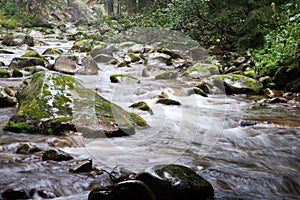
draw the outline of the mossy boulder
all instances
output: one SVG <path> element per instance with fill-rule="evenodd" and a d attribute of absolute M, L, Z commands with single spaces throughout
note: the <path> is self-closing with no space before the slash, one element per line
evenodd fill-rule
<path fill-rule="evenodd" d="M 141 58 L 140 54 L 136 53 L 129 53 L 125 55 L 124 61 L 128 63 L 137 62 L 143 59 Z"/>
<path fill-rule="evenodd" d="M 9 69 L 22 69 L 27 67 L 40 66 L 47 67 L 48 63 L 49 62 L 42 58 L 32 57 L 15 57 L 15 59 L 14 57 L 9 65 L 8 64 Z"/>
<path fill-rule="evenodd" d="M 71 76 L 51 71 L 44 71 L 33 74 L 35 75 L 25 80 L 20 87 L 17 93 L 17 97 L 19 101 L 18 111 L 11 117 L 5 129 L 10 131 L 49 134 L 64 135 L 70 131 L 82 132 L 85 137 L 101 137 L 106 136 L 110 137 L 130 135 L 135 133 L 135 128 L 148 126 L 146 122 L 139 116 L 135 114 L 127 112 L 120 107 L 106 100 L 95 91 L 85 88 L 75 79 Z"/>
<path fill-rule="evenodd" d="M 263 88 L 263 84 L 256 80 L 242 75 L 232 74 L 226 74 L 222 75 L 215 75 L 205 79 L 203 81 L 209 85 L 214 86 L 221 90 L 222 90 L 228 94 L 258 94 L 261 90 Z"/>
<path fill-rule="evenodd" d="M 53 69 L 60 72 L 68 74 L 72 74 L 91 75 L 97 75 L 99 69 L 96 62 L 88 57 L 78 56 L 80 55 L 66 54 L 61 54 L 55 61 L 55 63 Z"/>
<path fill-rule="evenodd" d="M 63 51 L 59 49 L 55 48 L 48 48 L 41 54 L 44 55 L 59 55 L 63 53 Z"/>
<path fill-rule="evenodd" d="M 13 33 L 15 34 L 10 34 L 6 35 L 3 39 L 2 44 L 8 46 L 20 46 L 24 44 L 28 45 L 29 46 L 34 46 L 34 38 L 31 36 L 26 34 L 20 33 Z"/>
<path fill-rule="evenodd" d="M 91 51 L 92 47 L 92 44 L 93 40 L 91 39 L 80 39 L 76 41 L 75 41 L 71 49 L 71 50 L 75 50 L 79 52 L 87 52 Z"/>
<path fill-rule="evenodd" d="M 11 74 L 9 70 L 5 69 L 0 69 L 0 78 L 7 78 L 11 77 Z"/>
<path fill-rule="evenodd" d="M 146 102 L 140 101 L 142 102 L 139 102 L 135 103 L 128 107 L 133 108 L 135 108 L 140 110 L 150 112 L 148 113 L 153 114 L 153 111 L 152 110 Z"/>
<path fill-rule="evenodd" d="M 199 79 L 207 77 L 214 75 L 216 75 L 220 74 L 219 71 L 219 67 L 215 65 L 204 65 L 200 63 L 196 63 L 193 67 L 189 68 L 185 74 L 187 76 L 194 79 Z"/>
<path fill-rule="evenodd" d="M 214 196 L 214 189 L 210 183 L 195 172 L 191 169 L 183 166 L 171 164 L 169 165 L 160 165 L 151 167 L 147 169 L 143 172 L 137 175 L 136 179 L 141 181 L 145 183 L 150 189 L 154 194 L 158 200 L 181 200 L 185 199 L 192 200 L 199 200 L 212 199 Z"/>
<path fill-rule="evenodd" d="M 157 79 L 176 79 L 178 76 L 178 72 L 176 71 L 165 71 L 167 72 L 162 72 L 156 75 L 155 78 L 155 79 L 159 80 Z"/>

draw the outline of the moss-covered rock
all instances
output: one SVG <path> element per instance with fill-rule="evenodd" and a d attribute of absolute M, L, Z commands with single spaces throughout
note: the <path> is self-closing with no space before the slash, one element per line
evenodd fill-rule
<path fill-rule="evenodd" d="M 223 75 L 215 75 L 205 79 L 206 80 L 203 81 L 212 86 L 215 86 L 221 90 L 225 90 L 223 91 L 227 93 L 225 94 L 258 94 L 264 86 L 257 80 L 242 75 L 232 74 L 225 74 Z"/>
<path fill-rule="evenodd" d="M 34 46 L 34 38 L 31 36 L 21 33 L 17 33 L 13 34 L 10 34 L 6 35 L 3 39 L 2 44 L 8 46 L 20 46 L 24 44 L 28 45 L 29 46 Z"/>
<path fill-rule="evenodd" d="M 12 92 L 9 88 L 5 88 L 0 86 L 0 107 L 4 107 L 15 106 L 17 103 L 17 99 L 13 96 Z"/>
<path fill-rule="evenodd" d="M 10 68 L 8 69 L 21 69 L 27 67 L 31 67 L 39 65 L 45 67 L 47 67 L 48 62 L 44 59 L 33 57 L 14 57 L 8 67 Z"/>
<path fill-rule="evenodd" d="M 197 87 L 191 87 L 193 88 L 189 88 L 189 93 L 192 94 L 196 94 L 204 97 L 208 97 L 207 93 L 206 93 L 201 89 Z"/>
<path fill-rule="evenodd" d="M 129 53 L 125 55 L 124 61 L 128 63 L 135 62 L 137 62 L 143 59 L 141 58 L 140 54 L 134 53 Z"/>
<path fill-rule="evenodd" d="M 178 76 L 178 72 L 176 71 L 165 71 L 167 72 L 162 72 L 156 75 L 155 78 L 156 79 L 176 79 Z"/>
<path fill-rule="evenodd" d="M 59 55 L 63 53 L 63 51 L 59 49 L 55 48 L 48 48 L 41 54 L 44 55 Z"/>
<path fill-rule="evenodd" d="M 9 78 L 11 75 L 10 71 L 5 69 L 0 69 L 0 78 Z"/>
<path fill-rule="evenodd" d="M 43 59 L 46 59 L 37 52 L 33 50 L 29 50 L 31 51 L 28 51 L 21 56 L 22 57 L 31 57 Z"/>
<path fill-rule="evenodd" d="M 5 49 L 0 49 L 0 54 L 15 54 L 13 52 Z"/>
<path fill-rule="evenodd" d="M 140 101 L 142 102 L 139 102 L 135 103 L 128 107 L 132 108 L 141 109 L 139 110 L 150 112 L 148 113 L 153 114 L 153 111 L 152 110 L 146 102 Z"/>
<path fill-rule="evenodd" d="M 215 65 L 204 65 L 200 63 L 196 63 L 193 67 L 189 68 L 186 73 L 185 75 L 186 75 L 191 78 L 195 79 L 199 79 L 207 77 L 214 75 L 216 75 L 220 74 L 219 71 L 219 67 Z"/>
<path fill-rule="evenodd" d="M 135 133 L 135 127 L 146 127 L 147 123 L 140 117 L 131 113 L 127 112 L 120 107 L 112 103 L 105 99 L 96 92 L 92 90 L 85 88 L 76 80 L 73 77 L 52 71 L 42 71 L 35 74 L 23 82 L 18 91 L 17 96 L 19 103 L 18 111 L 10 119 L 5 129 L 17 132 L 23 132 L 64 135 L 67 131 L 77 131 L 81 132 L 88 137 L 99 137 L 106 136 L 110 137 L 130 135 Z"/>
<path fill-rule="evenodd" d="M 145 183 L 155 195 L 159 200 L 181 200 L 185 199 L 192 200 L 199 200 L 212 199 L 214 196 L 214 189 L 210 183 L 188 167 L 177 165 L 170 164 L 172 165 L 160 165 L 151 167 L 147 169 L 143 172 L 139 174 L 136 179 L 141 181 Z"/>
<path fill-rule="evenodd" d="M 91 51 L 92 47 L 92 44 L 93 40 L 91 39 L 80 39 L 76 41 L 75 41 L 71 49 L 71 50 L 75 50 L 79 52 L 86 52 Z"/>

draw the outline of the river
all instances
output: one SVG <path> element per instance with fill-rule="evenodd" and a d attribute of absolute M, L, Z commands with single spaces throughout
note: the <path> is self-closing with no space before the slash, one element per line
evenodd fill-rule
<path fill-rule="evenodd" d="M 79 159 L 92 158 L 93 164 L 109 171 L 118 166 L 136 172 L 157 164 L 175 163 L 187 166 L 195 170 L 200 175 L 207 179 L 215 187 L 215 199 L 300 199 L 300 193 L 300 117 L 300 106 L 292 106 L 285 104 L 274 104 L 266 106 L 254 107 L 256 100 L 264 98 L 260 96 L 233 95 L 229 96 L 222 94 L 210 95 L 206 98 L 198 95 L 185 95 L 189 82 L 174 80 L 155 80 L 151 77 L 141 77 L 142 66 L 138 64 L 134 65 L 130 68 L 116 68 L 109 65 L 99 64 L 99 75 L 90 76 L 76 75 L 86 87 L 98 90 L 102 96 L 130 111 L 140 114 L 149 123 L 150 128 L 138 130 L 134 136 L 117 138 L 89 138 L 81 139 L 82 146 L 76 147 L 66 147 L 62 149 Z M 0 189 L 8 186 L 22 187 L 25 183 L 28 188 L 40 187 L 55 188 L 60 195 L 59 200 L 76 199 L 87 199 L 89 178 L 78 174 L 77 179 L 69 176 L 67 171 L 63 171 L 50 164 L 50 168 L 36 158 L 27 163 L 25 156 L 17 156 L 12 153 L 0 153 Z M 9 149 L 14 149 L 20 142 L 30 142 L 42 148 L 48 148 L 47 142 L 52 136 L 13 133 L 2 130 L 10 116 L 17 110 L 13 108 L 2 108 L 0 112 L 0 144 Z M 128 73 L 139 77 L 140 83 L 133 81 L 125 81 L 121 83 L 110 83 L 109 75 L 115 73 Z M 180 101 L 182 106 L 168 106 L 156 103 L 156 96 L 164 91 L 171 98 Z M 132 110 L 129 106 L 138 101 L 145 101 L 153 110 L 153 115 L 142 111 Z M 66 50 L 71 47 L 72 42 L 52 39 L 46 39 L 45 42 L 52 46 Z M 252 119 L 260 121 L 271 121 L 275 123 L 260 123 L 254 126 L 240 127 L 240 121 L 246 119 Z M 13 79 L 0 80 L 0 85 L 18 85 L 22 81 Z M 49 46 L 32 47 L 40 53 Z M 12 57 L 0 55 L 0 59 L 7 63 Z M 14 57 L 21 54 L 25 50 L 11 49 L 15 52 Z"/>

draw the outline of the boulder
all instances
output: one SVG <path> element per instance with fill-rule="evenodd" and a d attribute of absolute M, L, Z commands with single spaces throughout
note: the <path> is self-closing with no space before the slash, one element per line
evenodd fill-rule
<path fill-rule="evenodd" d="M 87 57 L 82 57 L 77 55 L 65 54 L 61 54 L 56 60 L 53 69 L 60 72 L 68 74 L 72 74 L 91 75 L 97 75 L 99 69 L 96 62 L 91 59 L 90 59 Z"/>
<path fill-rule="evenodd" d="M 45 59 L 38 58 L 34 57 L 14 57 L 8 67 L 10 68 L 8 69 L 20 69 L 28 67 L 39 66 L 47 67 L 47 61 L 45 61 Z"/>
<path fill-rule="evenodd" d="M 105 54 L 99 54 L 94 57 L 93 58 L 94 61 L 101 63 L 106 63 L 110 62 L 113 58 L 111 55 Z"/>
<path fill-rule="evenodd" d="M 63 151 L 59 150 L 53 150 L 55 149 L 51 150 L 45 151 L 43 155 L 42 156 L 42 160 L 44 161 L 51 160 L 60 162 L 61 161 L 66 161 L 74 159 L 71 155 L 68 154 Z"/>
<path fill-rule="evenodd" d="M 0 69 L 0 78 L 7 78 L 11 77 L 11 74 L 9 70 L 5 69 Z"/>
<path fill-rule="evenodd" d="M 90 53 L 91 57 L 94 58 L 99 55 L 102 54 L 112 56 L 113 53 L 117 51 L 117 48 L 113 45 L 107 43 L 101 42 L 99 42 L 101 43 L 93 48 L 92 49 Z"/>
<path fill-rule="evenodd" d="M 4 129 L 19 132 L 24 132 L 50 134 L 63 135 L 71 131 L 80 131 L 84 136 L 91 137 L 101 137 L 105 136 L 110 137 L 130 135 L 135 133 L 135 127 L 148 127 L 147 123 L 139 116 L 133 113 L 129 113 L 118 106 L 105 99 L 95 91 L 85 88 L 73 77 L 56 72 L 50 71 L 45 71 L 36 73 L 22 83 L 17 93 L 17 97 L 19 101 L 18 111 L 11 117 Z"/>
<path fill-rule="evenodd" d="M 41 151 L 41 149 L 37 147 L 37 146 L 30 143 L 26 143 L 19 145 L 17 148 L 16 153 L 21 154 L 30 154 L 35 153 Z"/>
<path fill-rule="evenodd" d="M 258 94 L 261 90 L 263 86 L 260 82 L 256 80 L 242 75 L 232 74 L 226 74 L 222 75 L 215 75 L 205 79 L 203 81 L 209 85 L 217 87 L 217 88 L 226 92 L 226 94 Z"/>
<path fill-rule="evenodd" d="M 187 76 L 193 79 L 199 79 L 207 77 L 214 75 L 216 75 L 220 74 L 219 71 L 219 67 L 215 65 L 204 65 L 200 63 L 197 63 L 192 66 L 194 67 L 189 68 L 186 73 Z"/>
<path fill-rule="evenodd" d="M 146 102 L 140 101 L 142 102 L 139 102 L 135 103 L 128 107 L 133 108 L 135 108 L 140 110 L 149 112 L 152 116 L 153 115 L 153 111 L 152 110 Z"/>
<path fill-rule="evenodd" d="M 296 68 L 295 68 L 291 70 L 290 71 L 288 67 L 280 67 L 276 72 L 273 79 L 273 82 L 277 85 L 278 89 L 284 89 L 287 85 L 289 83 L 296 79 L 300 76 L 300 70 L 299 70 Z"/>
<path fill-rule="evenodd" d="M 194 200 L 202 200 L 209 199 L 214 197 L 214 190 L 211 184 L 192 170 L 184 166 L 171 164 L 169 165 L 160 165 L 151 167 L 147 169 L 143 172 L 137 175 L 136 179 L 141 181 L 145 183 L 155 195 L 158 200 L 181 200 L 185 199 Z"/>
<path fill-rule="evenodd" d="M 163 53 L 159 53 L 158 52 L 154 53 L 150 53 L 148 58 L 146 62 L 147 67 L 148 66 L 162 68 L 171 68 L 167 66 L 170 66 L 172 63 L 172 57 L 169 55 Z"/>
<path fill-rule="evenodd" d="M 74 43 L 71 49 L 71 50 L 75 50 L 79 52 L 87 52 L 91 50 L 92 48 L 92 44 L 93 40 L 91 39 L 80 39 L 75 42 Z"/>
<path fill-rule="evenodd" d="M 9 93 L 8 89 L 0 86 L 0 107 L 4 107 L 15 106 L 17 104 L 17 100 L 14 96 Z"/>
<path fill-rule="evenodd" d="M 59 55 L 63 53 L 63 51 L 59 49 L 55 48 L 48 48 L 41 54 L 44 55 Z"/>
<path fill-rule="evenodd" d="M 6 35 L 3 39 L 2 44 L 8 46 L 20 46 L 25 44 L 29 46 L 34 46 L 34 38 L 31 36 L 26 34 L 20 33 L 16 33 L 14 34 L 10 34 Z"/>
<path fill-rule="evenodd" d="M 162 72 L 156 75 L 155 78 L 155 79 L 159 80 L 157 79 L 176 79 L 178 76 L 178 72 L 176 71 L 165 71 L 167 72 Z"/>

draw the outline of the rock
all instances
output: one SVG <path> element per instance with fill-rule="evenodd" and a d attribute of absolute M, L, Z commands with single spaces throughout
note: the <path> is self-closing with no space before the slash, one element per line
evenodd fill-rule
<path fill-rule="evenodd" d="M 146 65 L 149 66 L 161 68 L 166 68 L 172 64 L 172 57 L 166 54 L 162 53 L 150 53 L 148 58 L 146 62 Z"/>
<path fill-rule="evenodd" d="M 207 85 L 203 82 L 202 82 L 198 83 L 198 85 L 196 87 L 200 88 L 203 92 L 207 94 L 208 92 L 209 94 L 209 89 Z"/>
<path fill-rule="evenodd" d="M 263 90 L 263 92 L 266 96 L 270 98 L 277 97 L 281 97 L 283 95 L 283 91 L 278 90 L 274 89 L 267 88 Z"/>
<path fill-rule="evenodd" d="M 63 53 L 63 51 L 59 49 L 55 48 L 48 48 L 41 54 L 44 55 L 59 55 Z"/>
<path fill-rule="evenodd" d="M 287 91 L 296 93 L 300 93 L 300 78 L 298 78 L 288 83 L 285 89 Z"/>
<path fill-rule="evenodd" d="M 15 106 L 17 103 L 17 99 L 13 96 L 12 95 L 7 93 L 8 91 L 9 93 L 8 89 L 5 88 L 0 86 L 0 107 L 4 107 Z"/>
<path fill-rule="evenodd" d="M 14 34 L 10 34 L 6 35 L 3 39 L 2 44 L 8 46 L 20 46 L 25 44 L 29 46 L 34 46 L 34 38 L 31 36 L 21 33 L 16 33 Z"/>
<path fill-rule="evenodd" d="M 68 161 L 74 159 L 72 156 L 60 150 L 53 150 L 55 149 L 51 150 L 45 151 L 43 155 L 42 156 L 42 160 L 44 161 L 51 160 L 60 162 L 61 161 Z"/>
<path fill-rule="evenodd" d="M 267 84 L 272 82 L 272 80 L 270 76 L 264 76 L 259 78 L 259 82 L 260 82 L 265 86 L 267 86 Z"/>
<path fill-rule="evenodd" d="M 285 88 L 287 84 L 300 77 L 300 70 L 299 70 L 296 68 L 292 70 L 288 70 L 288 67 L 280 67 L 276 72 L 273 79 L 273 82 L 277 85 L 278 89 L 283 89 Z"/>
<path fill-rule="evenodd" d="M 71 49 L 71 50 L 75 50 L 79 52 L 87 52 L 91 51 L 92 47 L 92 45 L 91 45 L 93 41 L 94 40 L 88 39 L 80 39 L 75 42 L 74 43 Z"/>
<path fill-rule="evenodd" d="M 90 192 L 88 196 L 88 200 L 111 200 L 110 196 L 109 198 L 110 191 L 109 191 L 104 188 L 105 189 L 101 188 L 96 188 L 94 189 Z"/>
<path fill-rule="evenodd" d="M 53 199 L 59 196 L 55 194 L 55 192 L 50 189 L 39 188 L 38 190 L 37 188 L 37 193 L 39 196 L 40 197 L 44 199 Z"/>
<path fill-rule="evenodd" d="M 128 63 L 137 62 L 141 60 L 142 60 L 142 59 L 139 54 L 133 53 L 129 53 L 125 55 L 124 61 Z"/>
<path fill-rule="evenodd" d="M 47 141 L 48 145 L 53 147 L 60 148 L 69 147 L 73 147 L 77 146 L 76 142 L 75 142 L 70 138 L 65 137 L 61 138 L 58 138 L 54 137 L 56 138 L 51 138 L 47 139 Z"/>
<path fill-rule="evenodd" d="M 289 101 L 285 98 L 281 97 L 275 97 L 270 99 L 269 98 L 269 103 L 286 103 Z"/>
<path fill-rule="evenodd" d="M 189 94 L 196 94 L 204 97 L 208 97 L 208 95 L 201 89 L 197 87 L 191 87 L 193 88 L 189 88 Z"/>
<path fill-rule="evenodd" d="M 131 75 L 125 74 L 112 74 L 111 76 L 110 74 L 110 79 L 112 83 L 117 83 L 121 82 L 121 78 L 122 79 L 124 80 L 125 78 L 137 81 L 139 84 L 140 80 L 139 79 Z"/>
<path fill-rule="evenodd" d="M 172 105 L 181 105 L 181 103 L 175 100 L 167 98 L 162 98 L 160 99 L 155 102 L 159 104 Z"/>
<path fill-rule="evenodd" d="M 116 47 L 110 44 L 104 43 L 105 42 L 100 42 L 100 44 L 96 46 L 91 50 L 90 54 L 93 59 L 97 56 L 101 54 L 112 56 L 112 54 L 118 50 Z"/>
<path fill-rule="evenodd" d="M 225 74 L 223 75 L 215 75 L 205 79 L 203 81 L 209 85 L 214 86 L 215 86 L 221 90 L 225 88 L 226 94 L 258 94 L 262 88 L 263 86 L 260 82 L 248 77 L 242 75 L 232 74 Z"/>
<path fill-rule="evenodd" d="M 176 71 L 166 71 L 168 72 L 163 72 L 155 76 L 155 79 L 176 79 L 178 76 L 178 72 Z"/>
<path fill-rule="evenodd" d="M 151 167 L 147 169 L 143 172 L 137 175 L 136 179 L 141 181 L 145 183 L 150 189 L 154 193 L 158 200 L 179 200 L 186 199 L 193 200 L 210 199 L 214 197 L 214 190 L 211 184 L 192 170 L 184 166 L 169 164 L 171 165 L 160 165 Z"/>
<path fill-rule="evenodd" d="M 86 159 L 81 161 L 75 165 L 71 166 L 69 169 L 70 172 L 74 173 L 89 172 L 93 170 L 92 163 L 92 159 Z"/>
<path fill-rule="evenodd" d="M 105 54 L 98 54 L 97 56 L 93 57 L 93 60 L 100 63 L 108 63 L 111 59 L 112 61 L 113 57 L 109 55 Z"/>
<path fill-rule="evenodd" d="M 8 188 L 3 191 L 2 196 L 3 200 L 9 200 L 26 199 L 30 199 L 30 198 L 32 195 L 30 191 L 27 191 L 23 189 L 16 189 Z"/>
<path fill-rule="evenodd" d="M 64 135 L 70 131 L 78 131 L 89 137 L 101 137 L 105 136 L 110 137 L 130 135 L 135 133 L 135 127 L 148 127 L 147 123 L 139 116 L 133 113 L 127 112 L 120 107 L 106 100 L 95 91 L 83 87 L 77 80 L 70 76 L 51 71 L 39 72 L 24 81 L 19 88 L 17 95 L 19 102 L 18 110 L 10 119 L 4 129 L 16 132 L 23 132 L 49 134 Z"/>
<path fill-rule="evenodd" d="M 0 62 L 0 67 L 6 66 L 5 65 L 5 63 L 1 61 Z"/>
<path fill-rule="evenodd" d="M 75 55 L 67 54 L 61 54 L 56 60 L 53 69 L 57 71 L 69 74 L 73 74 L 90 75 L 97 75 L 99 69 L 96 62 L 91 59 L 90 59 L 87 57 L 83 57 Z"/>
<path fill-rule="evenodd" d="M 152 192 L 146 184 L 141 181 L 135 180 L 128 180 L 130 181 L 126 181 L 118 183 L 113 189 L 109 195 L 109 199 L 112 200 L 156 200 L 156 198 Z"/>
<path fill-rule="evenodd" d="M 181 59 L 182 57 L 179 53 L 174 50 L 171 50 L 167 48 L 157 48 L 157 52 L 165 54 L 171 56 L 172 59 Z"/>
<path fill-rule="evenodd" d="M 133 108 L 135 108 L 140 109 L 140 110 L 149 112 L 152 116 L 153 115 L 153 111 L 152 110 L 147 103 L 143 102 L 139 102 L 135 103 L 128 107 Z"/>
<path fill-rule="evenodd" d="M 24 76 L 23 72 L 26 72 L 24 70 L 14 69 L 13 68 L 12 76 L 15 77 L 23 77 Z"/>
<path fill-rule="evenodd" d="M 41 151 L 41 149 L 37 147 L 37 146 L 30 143 L 26 143 L 19 145 L 17 148 L 16 153 L 21 154 L 30 154 L 35 153 Z"/>
<path fill-rule="evenodd" d="M 234 62 L 234 64 L 238 66 L 246 62 L 248 60 L 244 57 L 238 57 Z"/>
<path fill-rule="evenodd" d="M 9 70 L 5 69 L 0 69 L 0 78 L 7 78 L 11 77 L 11 74 Z"/>
<path fill-rule="evenodd" d="M 47 61 L 45 61 L 45 59 L 38 58 L 34 57 L 14 57 L 8 67 L 10 68 L 8 69 L 22 69 L 27 67 L 40 66 L 46 67 L 47 65 Z"/>
<path fill-rule="evenodd" d="M 207 77 L 214 75 L 216 75 L 220 74 L 219 71 L 219 67 L 215 65 L 204 65 L 200 63 L 196 63 L 193 67 L 189 68 L 186 73 L 187 76 L 193 79 L 199 79 Z"/>
<path fill-rule="evenodd" d="M 13 52 L 5 49 L 0 49 L 0 54 L 15 54 Z M 1 65 L 0 64 L 0 66 L 1 66 Z"/>

